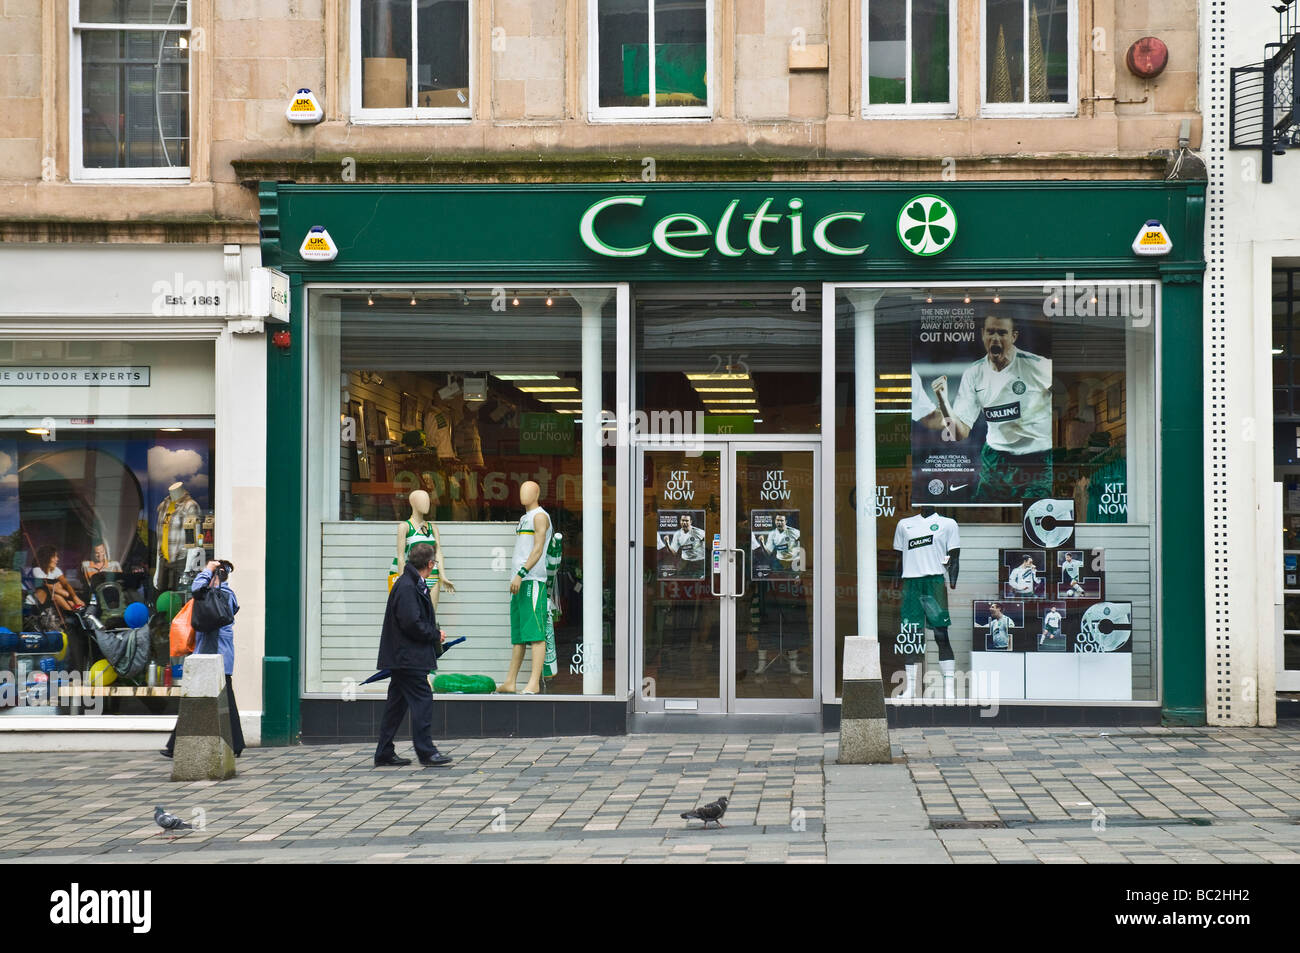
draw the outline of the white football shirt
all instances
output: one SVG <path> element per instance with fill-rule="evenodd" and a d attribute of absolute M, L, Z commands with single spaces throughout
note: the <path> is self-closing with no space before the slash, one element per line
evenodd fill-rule
<path fill-rule="evenodd" d="M 935 410 L 936 406 L 923 386 L 919 375 L 915 369 L 912 371 L 911 388 L 911 414 L 913 421 L 919 421 Z"/>
<path fill-rule="evenodd" d="M 958 524 L 950 518 L 936 514 L 928 517 L 919 514 L 898 521 L 893 544 L 895 550 L 902 552 L 904 579 L 943 574 L 944 570 L 944 561 L 949 551 L 961 547 Z"/>
<path fill-rule="evenodd" d="M 1032 592 L 1036 579 L 1036 568 L 1032 567 L 1019 567 L 1011 572 L 1009 578 L 1009 585 L 1018 592 Z"/>
<path fill-rule="evenodd" d="M 1003 453 L 1020 454 L 1044 452 L 1052 447 L 1052 402 L 1051 397 L 1052 361 L 1018 348 L 1010 362 L 1002 371 L 995 370 L 987 356 L 974 363 L 963 373 L 957 395 L 952 407 L 953 415 L 969 427 L 973 427 L 982 411 L 988 426 L 986 443 L 993 449 Z"/>
<path fill-rule="evenodd" d="M 1044 625 L 1046 630 L 1053 632 L 1058 631 L 1061 625 L 1061 616 L 1058 610 L 1052 609 L 1044 615 Z"/>

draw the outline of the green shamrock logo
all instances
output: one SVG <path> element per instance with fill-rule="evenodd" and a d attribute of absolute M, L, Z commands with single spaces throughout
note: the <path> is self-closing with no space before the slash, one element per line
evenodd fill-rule
<path fill-rule="evenodd" d="M 919 256 L 932 256 L 941 253 L 953 242 L 957 229 L 957 218 L 949 202 L 935 195 L 919 195 L 906 202 L 900 212 L 897 225 L 900 242 L 911 252 Z"/>

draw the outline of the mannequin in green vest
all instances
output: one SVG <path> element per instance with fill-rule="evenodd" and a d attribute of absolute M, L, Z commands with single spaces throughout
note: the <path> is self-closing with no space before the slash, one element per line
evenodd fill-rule
<path fill-rule="evenodd" d="M 414 490 L 408 497 L 411 507 L 411 516 L 398 526 L 396 537 L 396 554 L 389 571 L 388 586 L 390 592 L 394 582 L 404 570 L 408 553 L 416 544 L 423 543 L 431 545 L 435 551 L 434 565 L 426 581 L 435 609 L 438 604 L 440 591 L 445 588 L 447 592 L 455 593 L 455 587 L 445 574 L 444 557 L 436 525 L 427 518 L 431 508 L 431 500 L 426 490 Z"/>

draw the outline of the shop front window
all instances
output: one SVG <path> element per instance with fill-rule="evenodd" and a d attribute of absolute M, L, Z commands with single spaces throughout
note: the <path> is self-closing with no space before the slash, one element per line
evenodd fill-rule
<path fill-rule="evenodd" d="M 1154 360 L 1158 287 L 1145 283 L 1062 283 L 1037 286 L 949 288 L 874 287 L 841 290 L 837 302 L 837 472 L 853 473 L 864 445 L 873 450 L 864 475 L 837 484 L 837 634 L 878 634 L 888 696 L 919 701 L 1149 701 L 1158 698 L 1155 600 L 1157 427 Z M 873 581 L 879 597 L 862 595 L 863 580 Z"/>
<path fill-rule="evenodd" d="M 440 625 L 450 639 L 465 638 L 438 660 L 437 692 L 463 690 L 459 676 L 484 676 L 493 685 L 523 692 L 531 677 L 531 647 L 522 660 L 515 684 L 506 686 L 515 641 L 528 636 L 513 630 L 510 584 L 536 519 L 521 502 L 521 489 L 532 483 L 554 539 L 537 577 L 544 584 L 546 653 L 540 691 L 556 695 L 613 694 L 615 674 L 614 614 L 615 400 L 614 337 L 615 294 L 612 288 L 507 289 L 470 288 L 453 290 L 369 290 L 312 293 L 310 298 L 312 435 L 309 479 L 309 639 L 305 685 L 308 692 L 334 691 L 373 672 L 390 579 L 399 571 L 414 541 L 434 545 L 436 572 L 428 582 Z"/>
<path fill-rule="evenodd" d="M 36 712 L 51 714 L 165 714 L 176 712 L 182 658 L 169 643 L 170 621 L 189 599 L 190 583 L 214 555 L 214 495 L 215 461 L 211 343 L 75 342 L 59 345 L 17 342 L 12 359 L 0 362 L 0 664 L 0 716 Z"/>

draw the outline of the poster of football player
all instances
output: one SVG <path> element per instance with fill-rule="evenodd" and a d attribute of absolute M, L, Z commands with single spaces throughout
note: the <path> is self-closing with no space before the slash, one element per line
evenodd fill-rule
<path fill-rule="evenodd" d="M 659 579 L 703 579 L 706 574 L 706 551 L 705 512 L 701 510 L 658 510 L 656 539 L 657 569 Z"/>
<path fill-rule="evenodd" d="M 1040 652 L 1066 652 L 1069 640 L 1064 626 L 1067 610 L 1066 604 L 1055 602 L 1039 603 L 1040 613 L 1040 630 L 1035 649 Z"/>
<path fill-rule="evenodd" d="M 1017 633 L 1024 633 L 1025 611 L 1025 602 L 1013 600 L 997 601 L 977 600 L 972 603 L 973 629 L 972 647 L 977 651 L 995 651 L 1002 652 L 1023 651 L 1023 647 L 1017 645 Z"/>
<path fill-rule="evenodd" d="M 1057 566 L 1057 581 L 1055 597 L 1061 599 L 1098 600 L 1104 598 L 1104 573 L 1097 567 L 1104 566 L 1104 551 L 1058 550 L 1055 554 Z"/>
<path fill-rule="evenodd" d="M 798 510 L 750 510 L 750 533 L 751 579 L 755 581 L 797 579 L 805 566 L 805 556 L 800 527 L 800 514 Z"/>
<path fill-rule="evenodd" d="M 999 568 L 1002 596 L 1006 598 L 1027 600 L 1048 598 L 1048 569 L 1047 552 L 1035 549 L 1001 549 L 999 553 Z"/>
<path fill-rule="evenodd" d="M 911 338 L 913 503 L 1020 503 L 1052 494 L 1052 353 L 1050 324 L 1043 319 L 1041 301 L 986 300 L 972 304 L 967 297 L 961 305 L 955 302 L 920 307 Z"/>

